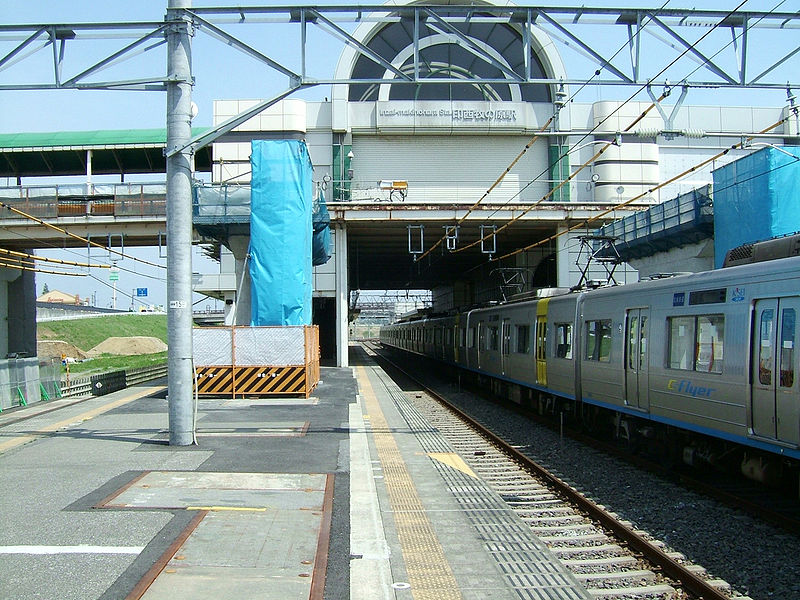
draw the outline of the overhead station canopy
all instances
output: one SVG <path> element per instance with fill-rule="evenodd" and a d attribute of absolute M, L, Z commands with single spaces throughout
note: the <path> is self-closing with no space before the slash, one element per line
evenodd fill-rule
<path fill-rule="evenodd" d="M 50 132 L 0 134 L 0 177 L 25 177 L 83 175 L 87 173 L 87 151 L 92 150 L 91 169 L 92 174 L 118 174 L 165 173 L 166 163 L 163 151 L 166 145 L 166 129 L 130 129 L 126 130 Z M 204 172 L 211 170 L 211 147 L 199 149 L 195 156 L 195 170 Z M 193 136 L 205 132 L 208 128 L 193 128 Z"/>

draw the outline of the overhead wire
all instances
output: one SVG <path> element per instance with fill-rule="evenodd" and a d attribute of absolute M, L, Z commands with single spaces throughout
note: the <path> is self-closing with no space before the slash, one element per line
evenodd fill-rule
<path fill-rule="evenodd" d="M 85 265 L 80 263 L 76 263 L 72 266 L 87 267 L 85 266 L 100 268 L 109 268 L 116 266 L 120 271 L 162 282 L 166 282 L 166 278 L 137 271 L 123 267 L 118 265 L 105 265 L 101 263 Z M 40 244 L 44 244 L 52 248 L 72 254 L 79 255 L 77 251 L 69 248 L 65 248 L 44 240 L 27 235 L 18 231 L 8 229 L 9 232 L 22 238 L 29 239 Z M 46 257 L 39 257 L 40 260 L 51 260 L 55 261 L 59 259 L 49 259 Z M 4 251 L 0 248 L 0 252 Z"/>
<path fill-rule="evenodd" d="M 32 254 L 15 251 L 3 248 L 0 248 L 0 254 L 7 254 L 13 256 L 46 262 L 50 262 L 70 266 L 76 266 L 90 268 L 110 268 L 110 265 L 86 263 L 81 263 L 70 261 L 66 261 L 59 259 L 40 256 Z"/>
<path fill-rule="evenodd" d="M 0 208 L 5 208 L 18 215 L 63 234 L 71 238 L 85 243 L 88 245 L 100 248 L 123 258 L 131 258 L 132 260 L 158 268 L 166 269 L 166 265 L 161 265 L 131 256 L 107 246 L 98 243 L 73 233 L 61 227 L 52 224 L 12 206 L 6 202 L 0 201 Z"/>
<path fill-rule="evenodd" d="M 491 258 L 490 262 L 498 261 L 518 254 L 553 240 L 578 228 L 585 227 L 589 224 L 604 217 L 609 214 L 634 202 L 682 178 L 715 161 L 735 149 L 744 147 L 749 142 L 753 140 L 755 136 L 748 136 L 746 139 L 729 147 L 674 176 L 637 195 L 632 198 L 585 219 L 581 223 L 568 228 L 549 237 L 501 256 Z M 786 122 L 791 116 L 787 116 L 766 128 L 759 131 L 758 135 L 767 133 Z"/>
<path fill-rule="evenodd" d="M 598 69 L 569 96 L 538 131 L 495 181 L 455 224 L 446 228 L 451 230 L 461 225 L 468 217 L 490 194 L 501 182 L 522 157 L 550 126 L 562 108 L 570 103 L 589 85 L 592 80 L 600 75 L 602 71 L 602 67 Z M 569 151 L 559 157 L 541 173 L 505 202 L 502 206 L 505 206 L 549 170 L 567 155 Z M 627 101 L 599 122 L 576 143 L 578 145 L 621 109 Z M 625 42 L 611 57 L 607 63 L 615 59 L 643 30 L 645 26 L 641 26 L 632 39 Z M 426 251 L 414 260 L 421 260 L 435 249 L 447 238 L 446 234 L 440 238 Z M 464 248 L 452 250 L 451 252 L 459 252 L 471 247 L 487 238 L 482 238 L 476 242 Z M 671 0 L 666 0 L 659 9 L 665 8 Z M 562 187 L 561 185 L 556 190 L 552 190 L 550 195 Z"/>
<path fill-rule="evenodd" d="M 729 147 L 712 157 L 703 161 L 679 174 L 622 203 L 616 205 L 585 220 L 579 225 L 565 229 L 541 241 L 498 257 L 490 258 L 490 262 L 498 261 L 515 255 L 567 234 L 576 229 L 598 220 L 615 211 L 645 197 L 649 194 L 660 189 L 713 162 L 738 147 L 743 147 L 754 139 L 754 136 L 748 136 L 745 140 Z M 739 10 L 748 0 L 744 0 L 723 19 L 715 25 L 688 48 L 669 65 L 655 76 L 658 77 L 678 60 L 706 37 L 722 23 Z M 762 16 L 751 24 L 746 27 L 729 42 L 714 53 L 710 58 L 714 58 L 722 51 L 741 38 L 745 31 L 758 24 L 766 16 Z M 767 133 L 787 121 L 791 114 L 757 133 L 759 135 Z M 768 15 L 778 9 L 786 0 L 782 0 L 767 13 Z M 684 81 L 704 65 L 699 65 L 681 81 Z M 543 202 L 544 198 L 536 204 Z M 578 172 L 584 167 L 582 165 Z"/>
<path fill-rule="evenodd" d="M 496 235 L 507 228 L 541 204 L 572 179 L 585 168 L 592 163 L 615 142 L 609 140 L 594 156 L 584 163 L 573 173 L 547 194 L 535 203 L 527 208 L 490 234 L 485 236 L 481 236 L 478 240 L 462 247 L 451 251 L 452 253 L 456 253 L 464 251 Z M 546 173 L 565 156 L 574 151 L 574 147 L 578 145 L 590 135 L 609 118 L 627 104 L 633 100 L 642 90 L 647 88 L 650 84 L 649 82 L 640 87 L 601 122 L 588 132 L 577 142 L 573 148 L 562 154 L 545 170 L 532 180 L 516 194 L 510 198 L 492 214 L 496 214 L 497 210 L 508 205 L 512 199 L 516 197 L 523 191 Z M 695 46 L 701 42 L 741 8 L 749 0 L 742 0 L 738 6 L 728 13 L 725 18 L 716 23 L 696 41 L 688 47 L 655 75 L 650 80 L 657 78 L 673 66 L 695 47 Z M 627 127 L 624 132 L 630 131 L 648 112 L 669 95 L 666 91 L 654 102 Z M 628 44 L 627 43 L 615 53 L 612 59 Z M 420 260 L 429 253 L 429 251 L 422 254 L 417 260 Z M 734 42 L 729 42 L 720 51 Z M 644 29 L 640 28 L 637 35 Z M 566 232 L 562 232 L 558 235 L 564 235 Z M 778 7 L 777 6 L 770 11 L 772 12 Z M 637 199 L 644 197 L 641 194 Z M 602 214 L 608 214 L 609 210 Z M 503 258 L 509 256 L 504 254 Z M 555 239 L 552 235 L 550 239 Z M 492 261 L 498 260 L 493 258 Z"/>
<path fill-rule="evenodd" d="M 66 272 L 54 271 L 37 267 L 32 267 L 19 264 L 10 263 L 0 260 L 0 267 L 10 268 L 20 270 L 48 274 L 70 276 L 86 276 L 86 274 L 84 273 Z"/>

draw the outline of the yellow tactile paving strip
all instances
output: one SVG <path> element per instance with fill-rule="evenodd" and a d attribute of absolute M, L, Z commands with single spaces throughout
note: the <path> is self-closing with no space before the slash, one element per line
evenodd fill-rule
<path fill-rule="evenodd" d="M 414 600 L 445 600 L 462 598 L 458 585 L 411 478 L 393 435 L 388 426 L 364 367 L 358 366 L 357 377 L 362 397 L 372 425 L 372 433 L 383 473 L 407 572 Z"/>

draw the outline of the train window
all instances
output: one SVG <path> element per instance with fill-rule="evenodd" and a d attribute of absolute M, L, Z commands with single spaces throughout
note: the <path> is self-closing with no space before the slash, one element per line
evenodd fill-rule
<path fill-rule="evenodd" d="M 724 317 L 721 315 L 697 316 L 697 356 L 695 362 L 695 370 L 704 372 L 721 373 L 723 365 L 724 331 Z"/>
<path fill-rule="evenodd" d="M 556 350 L 555 355 L 559 358 L 572 359 L 572 323 L 556 323 Z"/>
<path fill-rule="evenodd" d="M 473 327 L 468 330 L 468 342 L 467 346 L 470 348 L 474 348 L 475 346 L 476 334 L 476 329 L 477 328 Z"/>
<path fill-rule="evenodd" d="M 794 365 L 793 352 L 795 341 L 795 321 L 796 317 L 794 309 L 783 309 L 782 314 L 781 340 L 780 351 L 780 387 L 789 388 L 793 387 L 794 377 Z"/>
<path fill-rule="evenodd" d="M 547 325 L 546 318 L 543 316 L 537 316 L 536 331 L 536 359 L 543 362 L 546 358 L 546 347 Z"/>
<path fill-rule="evenodd" d="M 759 338 L 760 339 L 759 366 L 759 382 L 764 385 L 771 385 L 772 381 L 772 354 L 773 356 L 772 344 L 774 321 L 774 313 L 771 309 L 762 311 Z"/>
<path fill-rule="evenodd" d="M 611 320 L 586 321 L 586 351 L 585 356 L 586 360 L 593 360 L 603 362 L 609 362 L 611 349 Z"/>
<path fill-rule="evenodd" d="M 497 351 L 499 342 L 498 327 L 496 326 L 490 326 L 486 349 L 489 350 Z"/>
<path fill-rule="evenodd" d="M 724 355 L 724 315 L 702 315 L 700 316 L 678 317 L 668 318 L 668 346 L 669 368 L 716 373 L 721 373 L 723 369 Z"/>
<path fill-rule="evenodd" d="M 527 354 L 530 353 L 530 325 L 517 325 L 517 353 Z"/>
<path fill-rule="evenodd" d="M 669 337 L 668 336 L 669 352 L 669 367 L 675 369 L 683 369 L 688 370 L 692 369 L 694 357 L 695 325 L 695 317 L 675 317 L 668 319 Z"/>
<path fill-rule="evenodd" d="M 466 328 L 460 328 L 459 333 L 460 342 L 459 346 L 461 347 L 465 347 L 466 345 Z"/>

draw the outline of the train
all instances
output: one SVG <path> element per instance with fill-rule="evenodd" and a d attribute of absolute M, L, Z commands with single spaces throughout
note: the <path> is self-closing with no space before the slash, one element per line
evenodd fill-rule
<path fill-rule="evenodd" d="M 497 394 L 541 412 L 565 415 L 589 430 L 604 430 L 624 445 L 654 453 L 671 463 L 706 464 L 740 471 L 749 478 L 767 483 L 797 486 L 800 463 L 800 354 L 795 350 L 800 334 L 800 255 L 693 274 L 659 275 L 634 283 L 579 290 L 549 289 L 535 291 L 531 296 L 445 314 L 416 315 L 382 327 L 379 338 L 384 347 L 432 358 L 472 374 Z"/>

